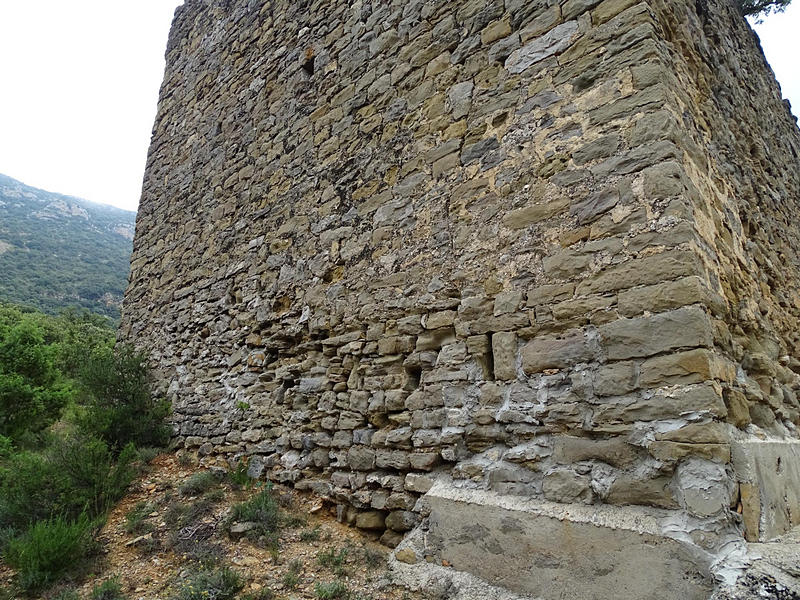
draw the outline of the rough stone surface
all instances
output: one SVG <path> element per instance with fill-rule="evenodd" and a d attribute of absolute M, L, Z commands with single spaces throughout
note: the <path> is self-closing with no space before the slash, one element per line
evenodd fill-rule
<path fill-rule="evenodd" d="M 312 490 L 336 505 L 341 520 L 381 531 L 407 513 L 420 513 L 418 501 L 440 475 L 477 489 L 544 502 L 547 497 L 591 510 L 662 510 L 677 537 L 694 543 L 697 556 L 716 556 L 726 548 L 723 533 L 743 520 L 750 538 L 762 539 L 792 525 L 780 474 L 737 459 L 735 442 L 796 442 L 800 423 L 800 239 L 796 218 L 800 201 L 800 136 L 748 24 L 724 1 L 626 0 L 539 2 L 469 0 L 287 3 L 189 0 L 176 10 L 144 184 L 119 337 L 149 351 L 158 393 L 172 402 L 175 443 L 210 465 L 251 457 L 254 474 Z"/>

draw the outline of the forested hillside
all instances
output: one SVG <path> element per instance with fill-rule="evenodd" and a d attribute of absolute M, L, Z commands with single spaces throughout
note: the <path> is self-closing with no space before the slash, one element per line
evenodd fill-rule
<path fill-rule="evenodd" d="M 127 280 L 136 213 L 30 187 L 5 175 L 0 175 L 0 299 L 35 307 L 52 314 L 65 307 L 76 306 L 117 319 Z"/>

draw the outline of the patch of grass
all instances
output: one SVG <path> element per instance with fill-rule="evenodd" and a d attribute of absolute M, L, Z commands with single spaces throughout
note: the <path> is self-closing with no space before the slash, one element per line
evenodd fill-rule
<path fill-rule="evenodd" d="M 60 517 L 37 521 L 23 534 L 8 543 L 4 557 L 7 563 L 18 571 L 18 584 L 27 591 L 39 589 L 53 582 L 62 574 L 75 567 L 75 563 L 95 550 L 95 544 L 92 534 L 93 525 L 85 514 L 73 522 Z"/>
<path fill-rule="evenodd" d="M 224 500 L 225 496 L 225 492 L 221 489 L 217 489 L 209 492 L 203 497 L 210 502 L 215 504 L 220 502 Z"/>
<path fill-rule="evenodd" d="M 53 596 L 51 600 L 80 600 L 79 594 L 76 590 L 70 589 L 63 589 Z M 4 597 L 0 594 L 0 599 Z"/>
<path fill-rule="evenodd" d="M 203 570 L 192 573 L 183 584 L 177 594 L 171 600 L 232 600 L 244 586 L 244 581 L 240 574 L 226 566 L 210 570 Z"/>
<path fill-rule="evenodd" d="M 164 521 L 170 528 L 180 524 L 190 508 L 188 506 L 176 501 L 170 501 L 166 509 L 164 516 Z"/>
<path fill-rule="evenodd" d="M 321 600 L 334 600 L 347 598 L 349 594 L 349 590 L 344 582 L 336 580 L 338 581 L 323 583 L 318 583 L 315 585 L 314 592 L 317 598 Z"/>
<path fill-rule="evenodd" d="M 178 464 L 182 467 L 188 467 L 193 465 L 195 461 L 194 457 L 190 453 L 186 452 L 181 452 L 177 457 Z"/>
<path fill-rule="evenodd" d="M 140 461 L 145 464 L 148 464 L 164 451 L 160 448 L 152 447 L 145 447 L 137 449 L 137 456 Z"/>
<path fill-rule="evenodd" d="M 289 570 L 284 576 L 282 582 L 287 589 L 292 590 L 296 588 L 299 582 L 299 575 L 302 571 L 303 565 L 301 559 L 294 559 L 289 564 Z"/>
<path fill-rule="evenodd" d="M 114 577 L 93 587 L 90 596 L 91 600 L 125 600 L 125 596 L 122 592 L 121 585 L 118 578 Z"/>
<path fill-rule="evenodd" d="M 335 574 L 340 576 L 346 574 L 345 565 L 349 550 L 346 546 L 338 549 L 331 547 L 320 552 L 317 557 L 317 561 L 320 566 L 331 569 Z"/>
<path fill-rule="evenodd" d="M 228 523 L 239 522 L 251 522 L 257 525 L 248 535 L 250 539 L 262 537 L 267 546 L 274 546 L 277 541 L 277 535 L 280 523 L 280 512 L 275 498 L 269 485 L 243 503 L 235 504 L 232 508 Z"/>
<path fill-rule="evenodd" d="M 165 523 L 171 528 L 177 527 L 181 528 L 194 523 L 199 520 L 209 512 L 213 507 L 213 502 L 207 497 L 202 497 L 188 504 L 173 502 L 167 507 L 164 516 Z"/>
<path fill-rule="evenodd" d="M 140 535 L 148 532 L 154 530 L 154 525 L 146 520 L 153 509 L 152 505 L 144 501 L 139 501 L 125 516 L 125 524 L 124 528 L 127 533 L 136 534 Z"/>
<path fill-rule="evenodd" d="M 227 472 L 227 477 L 230 483 L 236 488 L 245 488 L 250 484 L 251 480 L 248 474 L 249 460 L 244 459 L 240 459 L 234 467 Z"/>
<path fill-rule="evenodd" d="M 204 568 L 208 569 L 218 565 L 222 562 L 225 556 L 225 549 L 219 544 L 206 539 L 183 539 L 177 536 L 173 536 L 170 544 L 172 551 L 179 555 L 185 560 L 195 562 L 201 564 Z"/>
<path fill-rule="evenodd" d="M 182 483 L 178 488 L 178 492 L 183 496 L 198 496 L 208 491 L 214 487 L 219 483 L 218 477 L 212 471 L 202 471 L 193 474 Z"/>
<path fill-rule="evenodd" d="M 309 542 L 318 541 L 320 538 L 320 527 L 316 525 L 313 529 L 309 529 L 305 530 L 300 533 L 300 540 L 304 542 Z"/>
<path fill-rule="evenodd" d="M 307 520 L 301 516 L 293 515 L 288 517 L 284 520 L 284 524 L 286 527 L 293 528 L 302 527 L 307 524 Z"/>

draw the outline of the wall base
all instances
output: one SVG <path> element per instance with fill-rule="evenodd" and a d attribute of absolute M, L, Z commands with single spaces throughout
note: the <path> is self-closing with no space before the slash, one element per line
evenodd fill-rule
<path fill-rule="evenodd" d="M 663 535 L 658 524 L 659 512 L 639 508 L 556 504 L 476 490 L 459 489 L 441 480 L 423 497 L 430 514 L 425 522 L 401 544 L 395 554 L 397 560 L 408 563 L 448 565 L 459 571 L 466 571 L 490 583 L 527 596 L 546 599 L 580 598 L 584 600 L 707 599 L 714 590 L 708 564 L 702 564 L 686 545 Z"/>

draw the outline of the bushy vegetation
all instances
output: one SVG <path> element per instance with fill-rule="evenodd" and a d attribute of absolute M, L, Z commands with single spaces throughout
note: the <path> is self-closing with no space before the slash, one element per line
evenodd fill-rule
<path fill-rule="evenodd" d="M 34 522 L 23 534 L 10 540 L 5 552 L 5 558 L 8 564 L 19 571 L 19 585 L 25 590 L 38 589 L 53 581 L 87 555 L 93 551 L 92 534 L 92 524 L 86 515 L 82 514 L 77 520 L 69 520 L 59 516 Z"/>
<path fill-rule="evenodd" d="M 281 515 L 277 500 L 273 494 L 269 484 L 246 501 L 236 504 L 232 507 L 229 519 L 230 522 L 253 523 L 253 527 L 246 536 L 266 547 L 274 547 L 276 543 L 280 525 Z"/>
<path fill-rule="evenodd" d="M 232 600 L 244 586 L 244 580 L 237 572 L 227 567 L 219 567 L 214 569 L 198 571 L 191 574 L 188 579 L 181 587 L 178 593 L 172 600 L 208 600 L 212 598 L 216 600 Z"/>
<path fill-rule="evenodd" d="M 124 346 L 114 347 L 114 333 L 105 321 L 94 316 L 72 312 L 55 317 L 0 304 L 0 548 L 4 561 L 18 572 L 17 584 L 22 592 L 34 593 L 81 567 L 96 549 L 95 536 L 109 508 L 121 498 L 137 471 L 142 456 L 153 456 L 152 446 L 164 445 L 169 436 L 164 421 L 167 409 L 163 402 L 153 402 L 143 356 Z M 98 598 L 114 598 L 113 583 Z M 146 448 L 140 455 L 136 446 Z"/>
<path fill-rule="evenodd" d="M 119 307 L 127 281 L 132 244 L 129 233 L 133 231 L 135 213 L 84 201 L 37 189 L 0 175 L 0 286 L 0 300 L 33 306 L 47 313 L 55 313 L 71 305 L 113 318 L 119 319 Z M 67 205 L 86 213 L 74 215 Z"/>

